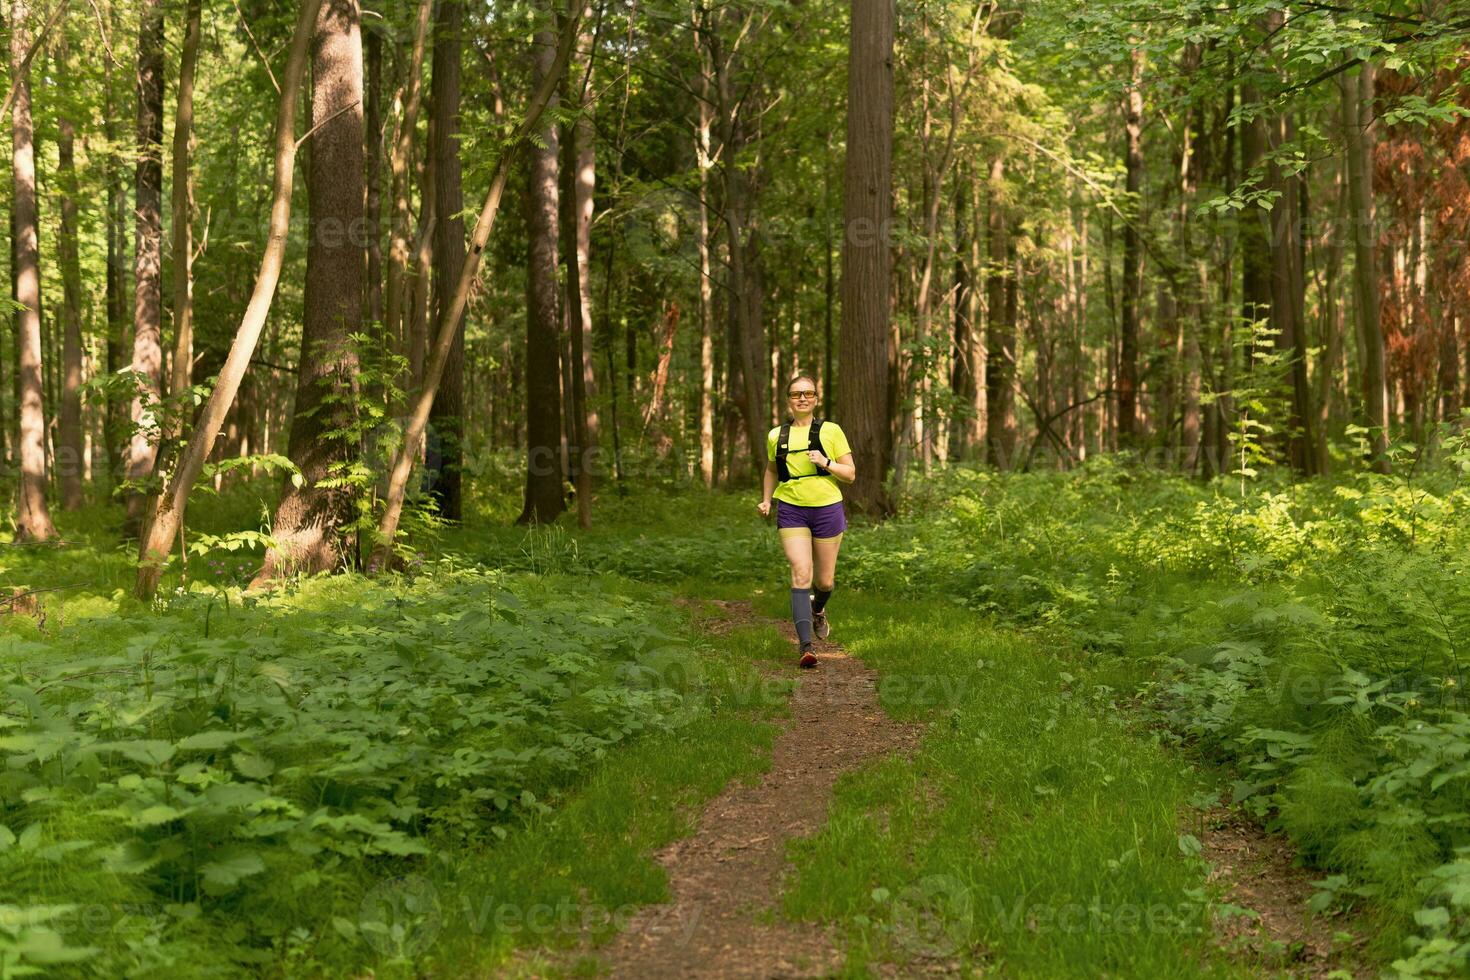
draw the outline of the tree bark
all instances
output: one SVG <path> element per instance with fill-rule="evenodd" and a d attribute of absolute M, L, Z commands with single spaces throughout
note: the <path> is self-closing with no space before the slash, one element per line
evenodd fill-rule
<path fill-rule="evenodd" d="M 136 79 L 137 97 L 136 135 L 134 292 L 132 370 L 139 393 L 132 399 L 130 415 L 134 429 L 128 444 L 126 479 L 141 484 L 152 475 L 157 449 L 158 428 L 157 405 L 161 392 L 162 357 L 161 338 L 162 284 L 162 137 L 164 81 L 164 26 L 161 0 L 141 0 Z M 129 534 L 138 534 L 147 498 L 139 487 L 127 493 L 126 529 Z"/>
<path fill-rule="evenodd" d="M 1299 175 L 1287 175 L 1278 163 L 1268 166 L 1269 182 L 1281 194 L 1270 214 L 1273 226 L 1270 244 L 1271 274 L 1271 317 L 1277 349 L 1288 359 L 1291 397 L 1287 428 L 1287 450 L 1292 469 L 1309 476 L 1316 470 L 1316 457 L 1313 447 L 1311 395 L 1308 383 L 1304 316 L 1304 279 L 1302 265 L 1302 210 L 1299 204 L 1303 178 Z M 1288 113 L 1273 120 L 1272 135 L 1273 149 L 1295 139 L 1295 123 Z"/>
<path fill-rule="evenodd" d="M 452 284 L 457 281 L 465 256 L 460 146 L 460 83 L 464 0 L 440 0 L 436 14 L 432 60 L 431 110 L 434 118 L 431 152 L 434 158 L 435 204 L 436 219 L 433 250 L 434 316 L 436 323 L 452 294 Z M 434 473 L 432 491 L 442 518 L 458 522 L 462 515 L 464 324 L 460 318 L 431 415 L 430 452 L 426 467 Z"/>
<path fill-rule="evenodd" d="M 365 162 L 366 274 L 364 305 L 376 349 L 372 352 L 373 358 L 383 358 L 391 348 L 389 337 L 384 328 L 381 234 L 381 174 L 383 131 L 381 104 L 382 72 L 382 36 L 379 30 L 368 30 L 364 39 L 364 53 L 366 77 L 364 102 Z M 381 382 L 374 385 L 381 392 Z"/>
<path fill-rule="evenodd" d="M 83 505 L 83 468 L 85 464 L 81 396 L 82 372 L 82 288 L 77 239 L 79 225 L 76 198 L 78 187 L 74 156 L 76 127 L 69 117 L 58 120 L 58 177 L 61 184 L 59 258 L 63 283 L 63 382 L 60 406 L 55 465 L 59 478 L 63 510 L 76 510 Z M 70 67 L 64 36 L 58 46 L 58 58 L 64 72 Z"/>
<path fill-rule="evenodd" d="M 839 419 L 849 437 L 858 475 L 847 494 L 856 510 L 877 517 L 891 515 L 895 508 L 886 484 L 891 452 L 891 434 L 888 413 L 891 352 L 890 317 L 890 224 L 892 184 L 894 7 L 891 0 L 852 0 L 849 61 L 847 143 L 844 182 L 844 241 L 842 250 Z M 764 448 L 764 433 L 750 448 L 755 453 Z"/>
<path fill-rule="evenodd" d="M 1143 258 L 1139 228 L 1142 218 L 1142 199 L 1143 159 L 1141 145 L 1143 102 L 1141 86 L 1143 69 L 1143 50 L 1135 46 L 1131 53 L 1131 78 L 1125 101 L 1125 183 L 1132 215 L 1124 227 L 1120 342 L 1118 368 L 1118 435 L 1121 448 L 1135 448 L 1139 442 L 1138 419 L 1138 356 L 1140 325 L 1140 306 L 1143 288 Z"/>
<path fill-rule="evenodd" d="M 185 37 L 181 57 L 173 147 L 172 178 L 172 230 L 175 340 L 171 368 L 170 394 L 177 396 L 192 384 L 193 341 L 192 270 L 193 253 L 192 228 L 193 204 L 190 171 L 190 143 L 192 139 L 194 82 L 200 36 L 201 0 L 188 0 L 186 7 Z M 180 403 L 175 409 L 182 414 L 188 409 Z"/>
<path fill-rule="evenodd" d="M 949 432 L 949 454 L 952 461 L 967 459 L 974 450 L 976 432 L 974 411 L 978 379 L 975 330 L 972 303 L 974 282 L 969 260 L 971 234 L 967 214 L 967 205 L 970 193 L 970 183 L 963 173 L 956 183 L 954 197 L 953 332 L 950 385 L 955 409 Z"/>
<path fill-rule="evenodd" d="M 713 331 L 714 313 L 708 197 L 711 189 L 709 173 L 713 165 L 711 150 L 711 132 L 713 117 L 710 89 L 711 68 L 707 48 L 699 45 L 700 71 L 694 134 L 694 148 L 698 175 L 697 228 L 697 248 L 699 256 L 700 373 L 699 418 L 700 474 L 706 487 L 713 487 L 715 479 L 714 402 L 715 368 Z"/>
<path fill-rule="evenodd" d="M 525 158 L 527 178 L 526 215 L 528 236 L 526 397 L 527 465 L 523 510 L 516 523 L 548 524 L 565 509 L 562 472 L 557 447 L 561 431 L 561 404 L 558 378 L 559 369 L 561 306 L 558 293 L 557 272 L 558 210 L 558 135 L 554 123 L 542 128 L 538 141 L 526 144 Z M 532 80 L 536 88 L 548 81 L 555 58 L 555 37 L 548 28 L 536 34 Z M 547 107 L 554 113 L 559 100 L 553 93 Z"/>
<path fill-rule="evenodd" d="M 1258 208 L 1249 208 L 1245 214 L 1240 231 L 1240 249 L 1242 264 L 1242 317 L 1245 329 L 1251 331 L 1252 325 L 1270 319 L 1271 301 L 1271 259 L 1269 234 L 1270 214 Z M 1259 114 L 1241 124 L 1241 180 L 1259 179 L 1267 147 L 1267 122 Z M 1254 359 L 1254 334 L 1244 346 L 1244 362 L 1246 373 L 1253 373 Z M 1260 102 L 1260 93 L 1250 86 L 1243 86 L 1241 93 L 1242 104 Z"/>
<path fill-rule="evenodd" d="M 570 401 L 569 423 L 569 469 L 576 488 L 579 526 L 591 526 L 592 475 L 588 460 L 595 460 L 597 417 L 589 402 L 595 383 L 589 338 L 591 327 L 590 235 L 595 183 L 595 151 L 590 106 L 583 105 L 591 79 L 592 33 L 584 29 L 578 43 L 586 47 L 589 65 L 580 71 L 576 65 L 566 78 L 568 106 L 575 105 L 580 110 L 563 143 L 561 210 L 562 259 L 566 267 L 566 300 L 569 362 L 564 369 Z"/>
<path fill-rule="evenodd" d="M 1016 357 L 1015 320 L 1007 315 L 1007 300 L 1011 253 L 1010 232 L 1011 218 L 1004 200 L 1004 158 L 998 157 L 991 163 L 987 245 L 986 395 L 987 411 L 985 434 L 987 460 L 992 465 L 1005 470 L 1013 465 L 1018 432 L 1015 409 Z"/>
<path fill-rule="evenodd" d="M 45 416 L 43 394 L 40 304 L 39 231 L 32 121 L 30 75 L 25 59 L 30 43 L 28 0 L 12 0 L 10 14 L 13 99 L 11 104 L 13 191 L 13 278 L 16 301 L 21 307 L 17 315 L 17 362 L 20 391 L 18 452 L 21 476 L 15 542 L 43 542 L 57 535 L 46 502 Z"/>
<path fill-rule="evenodd" d="M 422 100 L 421 74 L 433 4 L 432 0 L 419 0 L 407 79 L 402 84 L 405 91 L 396 124 L 389 158 L 391 205 L 392 209 L 389 252 L 385 292 L 386 334 L 400 345 L 400 351 L 408 355 L 412 348 L 413 315 L 411 309 L 413 286 L 409 281 L 412 241 L 409 175 L 409 158 Z M 405 386 L 412 392 L 419 382 L 418 372 L 410 370 Z M 432 194 L 424 193 L 421 212 L 431 212 L 433 203 Z"/>
<path fill-rule="evenodd" d="M 1354 261 L 1354 309 L 1360 346 L 1359 355 L 1364 405 L 1365 424 L 1369 428 L 1373 468 L 1380 473 L 1388 473 L 1386 453 L 1388 442 L 1388 398 L 1385 377 L 1385 359 L 1377 279 L 1378 270 L 1370 148 L 1375 137 L 1373 125 L 1374 65 L 1366 62 L 1355 79 L 1343 72 L 1338 78 L 1342 107 Z"/>
<path fill-rule="evenodd" d="M 479 268 L 479 262 L 493 230 L 514 155 L 508 150 L 498 161 L 470 241 L 470 247 L 452 298 L 439 323 L 422 390 L 416 398 L 401 448 L 394 463 L 371 565 L 373 569 L 386 568 L 397 533 L 405 494 L 415 455 L 411 449 L 423 435 L 454 336 Z M 547 106 L 554 96 L 560 74 L 565 70 L 586 0 L 574 0 L 550 66 L 532 97 L 525 119 L 513 135 L 511 145 L 525 139 L 536 127 Z"/>
<path fill-rule="evenodd" d="M 346 555 L 340 539 L 341 528 L 352 519 L 352 489 L 324 485 L 351 456 L 359 359 L 350 337 L 361 329 L 365 255 L 356 234 L 363 216 L 363 58 L 358 0 L 324 0 L 318 13 L 312 52 L 311 137 L 308 165 L 308 238 L 301 348 L 294 408 L 287 451 L 300 476 L 287 482 L 275 514 L 271 547 L 253 585 L 287 574 L 327 572 L 339 567 Z"/>
<path fill-rule="evenodd" d="M 105 285 L 105 299 L 107 323 L 105 368 L 109 375 L 114 375 L 123 367 L 123 351 L 128 342 L 127 281 L 127 193 L 119 151 L 122 141 L 118 123 L 120 111 L 114 102 L 113 61 L 104 58 L 105 94 L 103 128 L 108 147 L 105 165 L 107 257 Z M 116 397 L 107 397 L 105 407 L 104 438 L 109 490 L 115 487 L 124 475 L 126 438 L 122 407 Z M 115 36 L 118 29 L 117 5 L 109 5 L 110 29 Z"/>
<path fill-rule="evenodd" d="M 284 260 L 288 236 L 296 146 L 295 114 L 310 42 L 321 0 L 302 0 L 285 71 L 280 81 L 282 88 L 275 129 L 273 194 L 267 240 L 255 285 L 226 361 L 165 492 L 158 497 L 141 550 L 134 595 L 144 600 L 153 596 L 184 517 L 190 491 L 198 478 L 245 377 L 269 311 Z"/>

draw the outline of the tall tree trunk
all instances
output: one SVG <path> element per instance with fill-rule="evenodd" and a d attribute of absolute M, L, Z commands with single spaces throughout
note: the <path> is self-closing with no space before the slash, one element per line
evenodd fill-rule
<path fill-rule="evenodd" d="M 127 279 L 127 193 L 120 152 L 119 110 L 114 101 L 113 61 L 103 58 L 105 88 L 103 129 L 108 148 L 105 163 L 107 260 L 105 280 L 105 302 L 107 323 L 105 369 L 110 376 L 123 369 L 123 350 L 128 344 Z M 124 446 L 126 439 L 122 407 L 116 397 L 107 397 L 105 405 L 104 439 L 109 489 L 115 488 L 124 475 L 125 459 Z M 109 5 L 110 31 L 116 36 L 118 29 L 117 4 Z"/>
<path fill-rule="evenodd" d="M 335 570 L 347 556 L 338 535 L 353 513 L 350 488 L 322 486 L 350 456 L 358 359 L 350 337 L 361 329 L 365 254 L 361 242 L 346 230 L 360 227 L 363 214 L 363 57 L 358 0 L 324 0 L 318 14 L 312 53 L 311 136 L 308 158 L 308 237 L 302 334 L 295 403 L 287 454 L 300 472 L 300 481 L 288 480 L 276 511 L 272 535 L 277 545 L 268 552 L 254 583 L 293 573 L 317 573 Z"/>
<path fill-rule="evenodd" d="M 857 510 L 875 516 L 887 516 L 895 509 L 886 484 L 891 452 L 890 421 L 888 417 L 890 361 L 892 357 L 890 327 L 890 216 L 892 185 L 894 8 L 891 0 L 852 0 L 849 62 L 847 142 L 844 182 L 844 238 L 842 255 L 839 420 L 848 434 L 858 474 L 847 495 Z M 750 447 L 757 452 L 765 445 L 762 439 Z"/>
<path fill-rule="evenodd" d="M 432 146 L 435 168 L 436 222 L 434 236 L 433 268 L 435 323 L 449 300 L 465 259 L 460 143 L 460 81 L 464 0 L 440 0 L 436 14 L 432 63 L 431 109 L 434 117 Z M 431 414 L 431 452 L 425 467 L 435 472 L 432 490 L 442 518 L 458 522 L 462 515 L 462 494 L 464 327 L 460 319 Z"/>
<path fill-rule="evenodd" d="M 1246 330 L 1251 331 L 1254 324 L 1269 320 L 1272 301 L 1272 279 L 1270 229 L 1270 213 L 1258 208 L 1249 208 L 1242 220 L 1240 235 L 1240 250 L 1242 265 L 1242 306 L 1241 315 Z M 1261 179 L 1268 141 L 1266 120 L 1259 114 L 1241 124 L 1241 180 Z M 1244 366 L 1248 375 L 1254 372 L 1254 334 L 1250 334 L 1244 346 Z M 1241 102 L 1247 105 L 1260 102 L 1260 93 L 1251 86 L 1242 86 Z"/>
<path fill-rule="evenodd" d="M 1141 193 L 1143 173 L 1143 159 L 1141 145 L 1143 106 L 1142 90 L 1143 50 L 1136 46 L 1130 54 L 1131 76 L 1125 104 L 1125 185 L 1129 196 L 1130 218 L 1125 224 L 1121 300 L 1121 319 L 1118 378 L 1118 435 L 1121 448 L 1136 448 L 1140 440 L 1138 417 L 1138 356 L 1140 325 L 1140 309 L 1143 287 L 1143 255 L 1139 227 L 1143 220 Z"/>
<path fill-rule="evenodd" d="M 1388 441 L 1388 399 L 1385 376 L 1385 359 L 1378 290 L 1374 208 L 1371 180 L 1371 146 L 1373 138 L 1374 65 L 1370 62 L 1363 65 L 1355 79 L 1344 73 L 1338 76 L 1342 107 L 1354 260 L 1354 309 L 1360 346 L 1359 357 L 1364 404 L 1365 423 L 1370 430 L 1373 468 L 1379 472 L 1388 473 L 1386 453 Z"/>
<path fill-rule="evenodd" d="M 31 41 L 27 0 L 12 0 L 10 11 L 11 45 L 11 77 L 15 95 L 12 103 L 13 223 L 13 278 L 16 301 L 20 307 L 17 317 L 17 363 L 20 388 L 18 453 L 21 475 L 15 541 L 46 541 L 56 535 L 46 502 L 45 419 L 43 397 L 38 223 L 35 156 L 33 142 L 29 69 L 24 62 Z"/>
<path fill-rule="evenodd" d="M 376 348 L 371 355 L 386 361 L 385 355 L 392 347 L 384 326 L 381 234 L 382 215 L 381 186 L 383 127 L 381 104 L 382 72 L 382 36 L 379 30 L 368 30 L 364 39 L 365 83 L 364 120 L 366 164 L 365 174 L 366 250 L 365 314 L 372 326 L 371 333 Z"/>
<path fill-rule="evenodd" d="M 700 45 L 700 74 L 694 142 L 698 178 L 697 227 L 697 245 L 700 267 L 699 291 L 700 339 L 700 393 L 699 416 L 700 472 L 706 487 L 713 487 L 715 478 L 714 407 L 715 364 L 713 333 L 714 312 L 708 198 L 710 190 L 712 108 L 709 78 L 712 71 L 706 47 Z"/>
<path fill-rule="evenodd" d="M 1271 215 L 1273 228 L 1270 246 L 1271 268 L 1271 317 L 1277 349 L 1288 358 L 1291 396 L 1287 436 L 1288 456 L 1294 471 L 1309 475 L 1315 471 L 1316 457 L 1313 448 L 1311 397 L 1308 382 L 1303 302 L 1304 280 L 1301 259 L 1302 242 L 1301 175 L 1288 175 L 1274 162 L 1268 169 L 1270 185 L 1281 192 Z M 1273 150 L 1295 139 L 1295 124 L 1289 114 L 1272 121 Z"/>
<path fill-rule="evenodd" d="M 267 239 L 255 285 L 229 353 L 166 491 L 157 498 L 144 542 L 140 548 L 140 561 L 134 589 L 136 597 L 147 599 L 153 595 L 184 518 L 189 494 L 200 474 L 246 374 L 269 311 L 284 260 L 289 229 L 295 153 L 295 114 L 309 47 L 321 0 L 303 0 L 281 84 L 282 88 L 275 129 L 273 195 Z M 242 397 L 241 414 L 248 407 Z M 239 427 L 248 433 L 248 422 Z"/>
<path fill-rule="evenodd" d="M 973 277 L 968 263 L 971 233 L 967 221 L 966 207 L 971 191 L 970 182 L 962 172 L 956 183 L 954 195 L 953 343 L 950 385 L 956 412 L 950 427 L 949 453 L 952 460 L 966 459 L 973 452 L 975 429 L 972 413 L 977 391 L 976 341 L 972 310 Z"/>
<path fill-rule="evenodd" d="M 177 396 L 192 384 L 193 344 L 192 271 L 193 252 L 192 231 L 193 204 L 190 171 L 190 143 L 192 138 L 194 82 L 200 35 L 201 0 L 188 0 L 186 7 L 185 37 L 181 57 L 173 147 L 172 178 L 172 230 L 175 340 L 171 368 L 170 393 Z M 182 413 L 187 409 L 181 404 L 175 407 Z"/>
<path fill-rule="evenodd" d="M 126 478 L 140 484 L 152 476 L 157 448 L 158 427 L 157 406 L 160 395 L 162 364 L 161 333 L 162 289 L 162 126 L 164 83 L 164 26 L 161 0 L 141 0 L 136 82 L 137 90 L 135 197 L 135 234 L 132 372 L 140 393 L 132 401 L 130 416 L 134 429 L 128 444 Z M 146 500 L 142 492 L 136 488 L 127 493 L 127 532 L 138 534 Z"/>
<path fill-rule="evenodd" d="M 569 466 L 576 489 L 579 524 L 585 528 L 591 525 L 592 472 L 587 459 L 595 460 L 597 418 L 589 403 L 595 379 L 589 339 L 591 328 L 590 237 L 595 181 L 595 153 L 590 105 L 584 104 L 591 81 L 590 61 L 594 57 L 592 32 L 584 30 L 578 42 L 587 49 L 588 67 L 567 74 L 568 105 L 575 105 L 581 110 L 565 139 L 561 199 L 562 258 L 566 266 L 566 300 L 569 362 L 565 368 L 570 398 L 570 445 Z"/>
<path fill-rule="evenodd" d="M 414 244 L 410 201 L 409 158 L 422 99 L 421 73 L 434 0 L 419 0 L 413 41 L 389 158 L 391 206 L 389 251 L 385 293 L 386 334 L 400 345 L 399 352 L 409 356 L 412 347 L 411 308 L 413 288 L 409 275 L 409 267 L 414 258 L 411 249 Z M 427 192 L 422 196 L 421 218 L 433 208 L 432 194 Z M 413 391 L 419 382 L 418 373 L 411 369 L 403 387 Z"/>
<path fill-rule="evenodd" d="M 1016 363 L 1016 339 L 1014 319 L 1007 315 L 1007 298 L 1012 246 L 1009 239 L 1011 220 L 1004 198 L 1004 159 L 998 156 L 991 164 L 987 244 L 986 398 L 987 408 L 985 435 L 987 460 L 994 466 L 1006 470 L 1013 465 L 1017 434 L 1015 406 Z"/>
<path fill-rule="evenodd" d="M 83 426 L 81 396 L 82 372 L 82 289 L 77 241 L 78 221 L 76 198 L 78 187 L 74 158 L 75 126 L 69 117 L 58 120 L 59 150 L 59 181 L 61 185 L 59 256 L 63 285 L 63 364 L 64 378 L 60 406 L 55 467 L 59 477 L 62 506 L 64 510 L 76 510 L 83 505 Z M 71 66 L 63 36 L 57 55 L 64 73 Z"/>
<path fill-rule="evenodd" d="M 558 136 L 555 124 L 549 124 L 539 134 L 540 145 L 529 143 L 526 149 L 527 190 L 526 199 L 528 237 L 526 403 L 528 446 L 524 506 L 517 523 L 548 523 L 564 510 L 563 478 L 556 448 L 561 432 L 561 407 L 559 391 L 560 306 L 557 279 L 558 201 Z M 532 84 L 538 88 L 549 78 L 555 55 L 555 37 L 548 28 L 536 33 Z M 548 107 L 554 112 L 558 103 L 554 94 Z"/>

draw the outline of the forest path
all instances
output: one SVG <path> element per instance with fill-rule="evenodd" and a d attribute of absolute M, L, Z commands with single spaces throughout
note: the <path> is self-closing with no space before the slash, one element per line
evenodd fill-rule
<path fill-rule="evenodd" d="M 894 722 L 880 707 L 876 689 L 877 673 L 844 652 L 839 643 L 817 642 L 818 667 L 800 672 L 799 684 L 790 701 L 790 722 L 774 743 L 770 769 L 756 785 L 733 784 L 704 807 L 695 835 L 674 842 L 655 855 L 668 874 L 672 901 L 642 909 L 619 936 L 598 953 L 613 978 L 751 978 L 828 976 L 842 967 L 843 954 L 830 934 L 819 926 L 784 923 L 771 911 L 779 900 L 788 840 L 813 834 L 824 825 L 835 782 L 845 772 L 881 755 L 911 752 L 919 740 L 921 727 Z M 705 626 L 716 631 L 772 621 L 756 615 L 747 602 L 715 602 L 720 614 Z M 767 676 L 787 678 L 797 673 L 794 651 L 789 667 L 767 668 Z M 792 625 L 783 625 L 794 644 Z"/>

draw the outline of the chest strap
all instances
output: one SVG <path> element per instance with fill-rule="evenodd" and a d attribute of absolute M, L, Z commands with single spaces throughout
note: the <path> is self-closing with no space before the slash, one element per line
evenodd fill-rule
<path fill-rule="evenodd" d="M 821 476 L 830 475 L 830 471 L 818 465 L 815 473 L 792 477 L 786 458 L 790 453 L 789 446 L 790 430 L 793 424 L 790 419 L 782 425 L 778 438 L 775 461 L 777 469 L 778 481 L 783 483 L 805 478 L 809 476 Z M 813 419 L 810 426 L 807 449 L 797 451 L 803 454 L 812 448 L 821 449 L 824 455 L 828 455 L 820 439 L 820 435 L 823 419 Z"/>

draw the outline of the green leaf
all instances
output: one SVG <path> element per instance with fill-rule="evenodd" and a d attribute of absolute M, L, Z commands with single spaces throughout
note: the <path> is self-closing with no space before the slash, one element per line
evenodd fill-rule
<path fill-rule="evenodd" d="M 1415 922 L 1426 929 L 1437 930 L 1445 928 L 1450 923 L 1450 914 L 1448 909 L 1441 907 L 1423 908 L 1415 912 Z"/>
<path fill-rule="evenodd" d="M 150 766 L 160 766 L 168 762 L 175 754 L 175 746 L 171 743 L 160 740 L 128 740 L 122 741 L 95 743 L 87 748 L 92 752 L 116 752 L 140 764 Z"/>
<path fill-rule="evenodd" d="M 255 754 L 246 752 L 237 752 L 231 757 L 235 768 L 241 775 L 251 779 L 264 780 L 271 776 L 275 769 L 275 765 L 271 760 Z"/>
<path fill-rule="evenodd" d="M 245 737 L 246 733 L 218 730 L 198 732 L 183 739 L 178 744 L 178 748 L 185 751 L 194 750 L 212 751 L 224 748 Z"/>
<path fill-rule="evenodd" d="M 246 850 L 237 850 L 201 866 L 201 874 L 207 889 L 217 895 L 233 889 L 244 878 L 263 872 L 266 867 L 258 852 Z"/>

